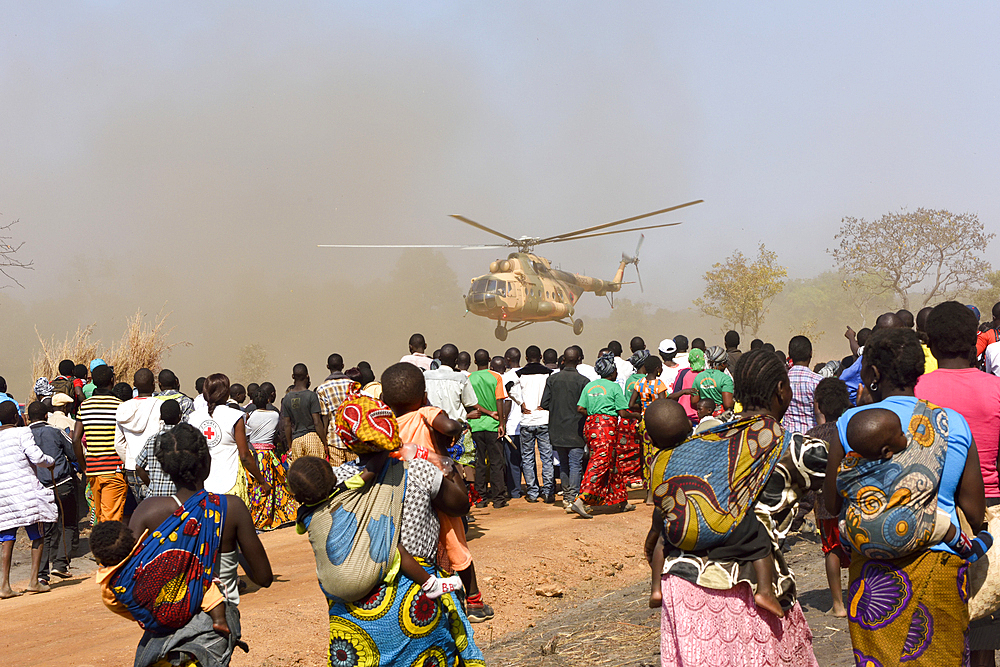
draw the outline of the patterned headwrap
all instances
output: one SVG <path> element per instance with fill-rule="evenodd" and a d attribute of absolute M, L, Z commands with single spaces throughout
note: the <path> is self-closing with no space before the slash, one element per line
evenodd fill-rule
<path fill-rule="evenodd" d="M 610 377 L 616 371 L 615 356 L 612 352 L 607 352 L 598 358 L 594 365 L 595 372 L 602 378 Z"/>
<path fill-rule="evenodd" d="M 650 357 L 651 353 L 647 350 L 643 349 L 636 352 L 630 357 L 629 361 L 637 371 Z"/>
<path fill-rule="evenodd" d="M 54 394 L 54 388 L 47 378 L 43 377 L 39 377 L 34 384 L 33 391 L 39 399 L 46 396 L 50 396 Z"/>
<path fill-rule="evenodd" d="M 833 360 L 828 362 L 827 362 L 819 372 L 819 374 L 825 378 L 837 377 L 837 373 L 841 370 L 841 361 Z"/>
<path fill-rule="evenodd" d="M 335 424 L 337 433 L 347 448 L 358 455 L 385 451 L 394 451 L 401 446 L 398 424 L 391 409 L 384 402 L 358 393 L 349 397 L 338 408 L 335 415 Z"/>
<path fill-rule="evenodd" d="M 706 351 L 706 357 L 708 362 L 714 365 L 726 362 L 728 362 L 728 353 L 721 346 L 711 346 Z"/>
<path fill-rule="evenodd" d="M 688 360 L 692 371 L 699 372 L 705 370 L 705 356 L 703 351 L 697 348 L 694 348 L 689 351 Z"/>

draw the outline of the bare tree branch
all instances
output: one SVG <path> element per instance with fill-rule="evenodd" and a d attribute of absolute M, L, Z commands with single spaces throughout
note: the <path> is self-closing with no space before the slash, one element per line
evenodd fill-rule
<path fill-rule="evenodd" d="M 26 262 L 17 256 L 24 244 L 23 240 L 14 244 L 13 236 L 9 233 L 11 229 L 19 220 L 15 220 L 5 225 L 0 225 L 0 273 L 18 286 L 24 288 L 13 274 L 16 269 L 33 270 L 33 264 L 30 260 Z M 0 289 L 10 286 L 4 285 Z"/>

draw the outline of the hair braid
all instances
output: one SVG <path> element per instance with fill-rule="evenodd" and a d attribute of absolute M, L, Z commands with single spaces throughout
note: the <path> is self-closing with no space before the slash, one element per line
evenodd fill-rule
<path fill-rule="evenodd" d="M 159 436 L 154 449 L 155 455 L 163 470 L 176 485 L 192 488 L 197 486 L 207 475 L 211 461 L 206 439 L 199 429 L 187 423 L 181 423 Z"/>
<path fill-rule="evenodd" d="M 733 370 L 735 400 L 741 403 L 744 409 L 759 409 L 767 407 L 782 381 L 788 382 L 787 370 L 775 354 L 763 349 L 758 349 L 743 354 Z"/>

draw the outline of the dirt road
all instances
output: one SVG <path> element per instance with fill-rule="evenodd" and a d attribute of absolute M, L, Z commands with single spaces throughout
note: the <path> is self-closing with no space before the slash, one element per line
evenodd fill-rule
<path fill-rule="evenodd" d="M 591 522 L 571 516 L 558 507 L 514 501 L 508 508 L 476 510 L 469 536 L 484 597 L 496 609 L 496 619 L 475 626 L 476 641 L 492 665 L 658 664 L 658 615 L 644 607 L 648 574 L 641 547 L 651 512 L 646 506 L 627 514 L 600 514 Z M 129 665 L 141 632 L 137 626 L 106 611 L 92 578 L 93 562 L 83 558 L 74 560 L 74 571 L 87 570 L 66 581 L 57 581 L 50 593 L 0 601 L 0 655 L 18 657 L 19 664 L 64 666 Z M 277 577 L 270 589 L 251 589 L 240 600 L 244 636 L 251 648 L 250 654 L 237 653 L 231 664 L 260 666 L 323 665 L 326 657 L 326 603 L 316 583 L 313 555 L 306 539 L 290 528 L 261 535 Z M 828 605 L 818 546 L 804 541 L 793 550 L 793 567 L 801 567 L 800 592 L 815 635 L 820 665 L 850 665 L 849 639 L 845 651 L 846 623 L 822 615 Z M 15 558 L 23 562 L 28 552 L 19 546 Z M 23 575 L 14 579 L 15 588 L 25 585 Z M 544 645 L 550 648 L 547 661 L 542 661 Z M 535 594 L 541 588 L 554 597 Z M 601 659 L 595 659 L 594 650 L 602 650 Z"/>

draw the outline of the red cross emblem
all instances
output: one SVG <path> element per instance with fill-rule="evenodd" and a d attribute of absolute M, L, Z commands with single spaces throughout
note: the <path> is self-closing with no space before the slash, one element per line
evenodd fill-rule
<path fill-rule="evenodd" d="M 221 442 L 223 430 L 217 422 L 211 419 L 208 419 L 201 423 L 201 430 L 206 439 L 209 446 L 212 446 Z"/>

